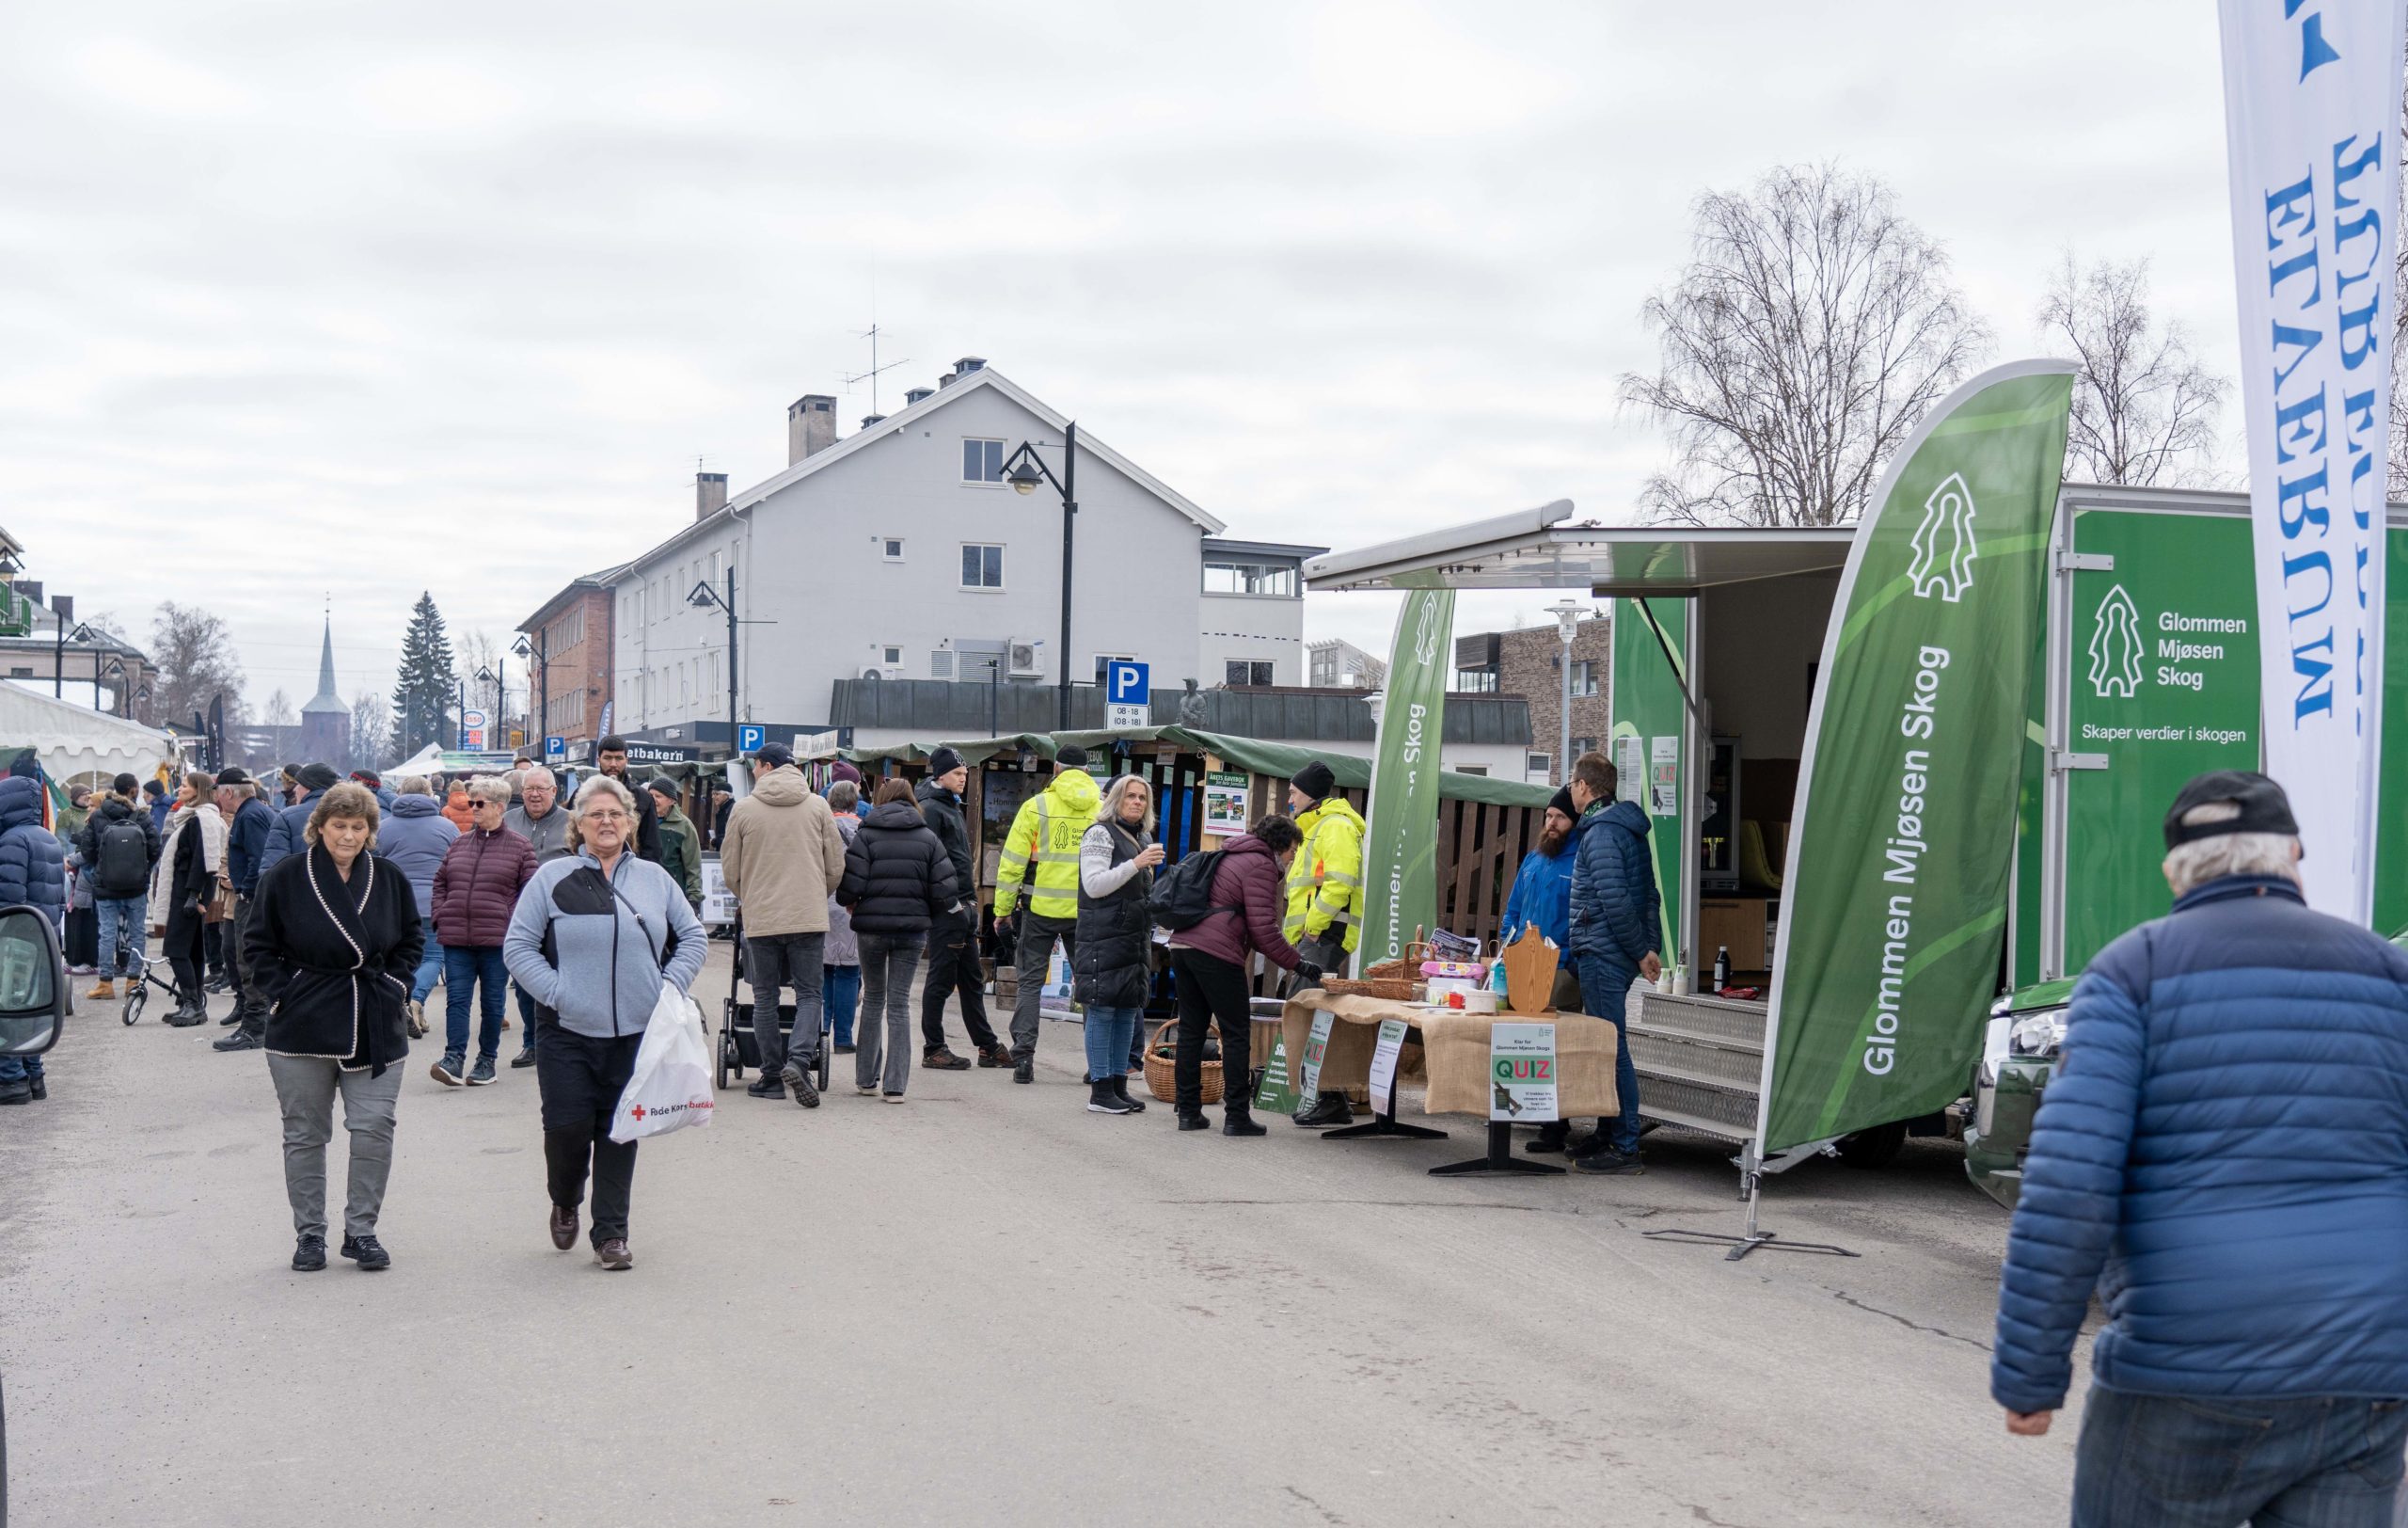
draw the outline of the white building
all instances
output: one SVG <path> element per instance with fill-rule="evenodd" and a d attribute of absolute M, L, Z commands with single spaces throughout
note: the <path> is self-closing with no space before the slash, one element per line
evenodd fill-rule
<path fill-rule="evenodd" d="M 836 680 L 867 678 L 1054 685 L 1061 675 L 1062 504 L 1050 485 L 1023 496 L 1005 481 L 1005 462 L 1027 440 L 1058 477 L 1067 419 L 975 358 L 965 358 L 937 389 L 912 389 L 905 408 L 837 439 L 833 398 L 809 394 L 789 408 L 789 466 L 765 482 L 729 497 L 723 474 L 699 477 L 695 521 L 626 565 L 614 579 L 613 731 L 652 741 L 725 746 L 729 713 L 726 612 L 690 602 L 699 584 L 722 593 L 733 569 L 738 629 L 738 719 L 768 724 L 771 738 L 827 726 Z M 1078 435 L 1070 680 L 1090 685 L 1107 657 L 1149 662 L 1156 690 L 1303 681 L 1301 561 L 1323 549 L 1218 539 L 1222 522 L 1084 430 Z"/>

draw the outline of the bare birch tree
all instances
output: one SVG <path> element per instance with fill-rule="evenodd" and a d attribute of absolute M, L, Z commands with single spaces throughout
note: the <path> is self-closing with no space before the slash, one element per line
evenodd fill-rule
<path fill-rule="evenodd" d="M 1775 167 L 1746 192 L 1707 192 L 1695 205 L 1691 261 L 1671 287 L 1651 295 L 1641 311 L 1661 343 L 1657 372 L 1621 377 L 1621 399 L 1669 429 L 1677 464 L 1647 484 L 1640 503 L 1656 518 L 1689 523 L 1817 525 L 1850 521 L 1861 513 L 1887 460 L 1927 410 L 1973 369 L 1989 345 L 1991 334 L 1952 283 L 1945 250 L 1896 213 L 1893 195 L 1880 181 L 1826 166 Z"/>
<path fill-rule="evenodd" d="M 2037 316 L 2048 349 L 2066 346 L 2077 363 L 2065 471 L 2068 480 L 2130 485 L 2200 485 L 2216 479 L 2217 418 L 2231 384 L 2202 367 L 2180 323 L 2156 323 L 2148 300 L 2148 263 L 2102 261 L 2085 267 L 2068 251 L 2053 273 Z"/>

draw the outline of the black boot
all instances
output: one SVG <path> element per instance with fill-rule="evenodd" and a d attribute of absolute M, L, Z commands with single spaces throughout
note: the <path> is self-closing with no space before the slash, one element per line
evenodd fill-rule
<path fill-rule="evenodd" d="M 1210 1121 L 1199 1109 L 1194 1110 L 1181 1109 L 1177 1114 L 1177 1128 L 1181 1131 L 1201 1130 L 1209 1128 Z"/>
<path fill-rule="evenodd" d="M 1304 1128 L 1323 1128 L 1349 1123 L 1353 1119 L 1351 1106 L 1343 1093 L 1323 1091 L 1310 1106 L 1294 1116 L 1294 1123 Z"/>
<path fill-rule="evenodd" d="M 1145 1102 L 1133 1096 L 1129 1090 L 1126 1074 L 1113 1076 L 1109 1081 L 1116 1096 L 1125 1107 L 1127 1112 L 1144 1112 L 1147 1106 Z"/>
<path fill-rule="evenodd" d="M 1250 1104 L 1243 1100 L 1230 1099 L 1225 1101 L 1225 1114 L 1222 1132 L 1227 1137 L 1259 1137 L 1266 1134 L 1266 1128 L 1251 1119 Z"/>
<path fill-rule="evenodd" d="M 1087 1111 L 1109 1114 L 1126 1114 L 1134 1112 L 1116 1094 L 1108 1079 L 1089 1078 L 1090 1098 L 1086 1106 Z"/>

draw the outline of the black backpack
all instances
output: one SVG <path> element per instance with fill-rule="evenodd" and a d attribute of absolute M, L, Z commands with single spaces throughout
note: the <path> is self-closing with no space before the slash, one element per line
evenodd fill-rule
<path fill-rule="evenodd" d="M 1193 852 L 1156 875 L 1146 903 L 1152 922 L 1169 931 L 1190 929 L 1212 915 L 1238 912 L 1236 907 L 1213 905 L 1211 899 L 1213 882 L 1222 850 Z"/>
<path fill-rule="evenodd" d="M 97 838 L 98 862 L 94 868 L 94 890 L 96 895 L 116 899 L 140 895 L 147 890 L 150 869 L 146 831 L 141 824 L 130 819 L 117 819 L 103 826 Z"/>

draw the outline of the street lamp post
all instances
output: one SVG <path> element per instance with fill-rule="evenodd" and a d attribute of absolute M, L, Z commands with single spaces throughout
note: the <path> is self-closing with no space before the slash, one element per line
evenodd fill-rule
<path fill-rule="evenodd" d="M 512 648 L 529 666 L 531 689 L 534 692 L 530 731 L 538 753 L 538 762 L 548 764 L 548 757 L 545 751 L 545 740 L 548 736 L 548 676 L 547 631 L 539 629 L 536 642 L 531 646 L 522 633 Z"/>
<path fill-rule="evenodd" d="M 63 672 L 64 649 L 70 638 L 70 623 L 73 621 L 74 597 L 61 595 L 54 597 L 50 602 L 55 615 L 55 647 L 54 697 L 63 699 Z M 78 623 L 74 629 L 74 641 L 88 640 L 88 629 Z"/>
<path fill-rule="evenodd" d="M 119 709 L 121 715 L 130 709 L 123 698 L 126 671 L 120 659 L 111 658 L 105 669 L 95 678 L 94 708 L 97 712 L 102 710 L 103 679 L 113 678 L 118 680 L 120 697 Z"/>
<path fill-rule="evenodd" d="M 492 685 L 498 682 L 493 669 L 482 664 L 473 676 L 480 685 Z M 493 740 L 492 736 L 498 722 L 499 705 L 495 716 L 489 719 L 480 740 L 489 752 Z M 463 723 L 465 727 L 465 698 L 463 704 Z"/>
<path fill-rule="evenodd" d="M 716 605 L 725 613 L 727 627 L 728 657 L 728 743 L 731 759 L 736 756 L 737 729 L 738 723 L 738 662 L 737 629 L 739 622 L 735 603 L 737 588 L 733 561 L 726 569 L 724 594 L 713 589 L 707 580 L 699 581 L 689 596 L 689 605 L 705 611 Z"/>
<path fill-rule="evenodd" d="M 1569 780 L 1570 759 L 1573 646 L 1579 619 L 1586 612 L 1586 607 L 1566 599 L 1545 609 L 1557 618 L 1561 645 L 1560 671 L 1560 740 L 1555 783 L 1561 786 Z"/>
<path fill-rule="evenodd" d="M 1076 424 L 1074 420 L 1064 426 L 1065 465 L 1058 479 L 1038 455 L 1035 444 L 1023 441 L 1006 463 L 1006 479 L 1021 496 L 1032 494 L 1040 482 L 1053 484 L 1061 496 L 1063 510 L 1062 535 L 1063 559 L 1060 616 L 1060 649 L 1057 656 L 1059 701 L 1058 725 L 1066 731 L 1071 726 L 1071 629 L 1074 517 L 1077 511 L 1075 494 Z"/>

